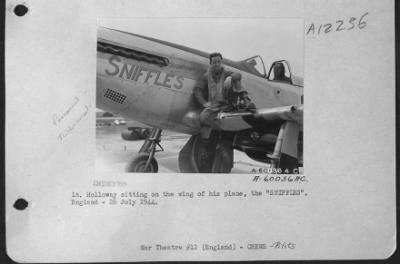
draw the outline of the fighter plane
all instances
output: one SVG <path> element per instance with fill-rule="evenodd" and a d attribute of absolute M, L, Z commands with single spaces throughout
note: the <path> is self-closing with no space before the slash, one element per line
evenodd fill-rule
<path fill-rule="evenodd" d="M 179 154 L 179 168 L 181 172 L 194 173 L 203 172 L 230 172 L 230 169 L 221 171 L 215 166 L 222 155 L 218 148 L 220 141 L 229 138 L 233 149 L 245 152 L 248 157 L 271 165 L 277 172 L 288 173 L 296 173 L 302 162 L 303 106 L 303 79 L 292 75 L 289 63 L 285 60 L 273 62 L 267 74 L 262 58 L 258 55 L 239 61 L 224 58 L 224 67 L 234 72 L 241 72 L 242 82 L 256 108 L 253 112 L 240 109 L 236 111 L 218 113 L 216 122 L 218 126 L 213 133 L 214 146 L 211 157 L 207 157 L 214 166 L 208 166 L 201 162 L 199 130 L 200 126 L 199 115 L 203 108 L 195 99 L 193 93 L 196 82 L 209 68 L 209 53 L 180 45 L 149 37 L 113 29 L 98 27 L 97 52 L 96 100 L 97 108 L 143 123 L 153 128 L 150 134 L 139 151 L 127 165 L 126 172 L 158 172 L 158 164 L 154 154 L 163 150 L 161 143 L 161 131 L 165 129 L 192 135 Z M 280 69 L 283 78 L 278 78 L 279 70 Z"/>

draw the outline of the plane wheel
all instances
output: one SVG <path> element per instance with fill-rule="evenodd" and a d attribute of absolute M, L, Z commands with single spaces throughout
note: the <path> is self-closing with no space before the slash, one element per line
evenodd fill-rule
<path fill-rule="evenodd" d="M 158 164 L 155 158 L 153 156 L 151 159 L 146 169 L 146 164 L 149 158 L 149 154 L 147 153 L 140 153 L 134 158 L 132 160 L 127 166 L 126 168 L 126 172 L 135 172 L 150 173 L 154 173 L 158 172 Z"/>

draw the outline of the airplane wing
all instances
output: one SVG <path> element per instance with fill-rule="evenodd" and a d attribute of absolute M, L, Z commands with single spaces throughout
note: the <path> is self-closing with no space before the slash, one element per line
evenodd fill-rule
<path fill-rule="evenodd" d="M 230 119 L 234 119 L 240 117 L 248 116 L 252 116 L 256 118 L 261 118 L 267 120 L 282 120 L 293 121 L 301 126 L 303 122 L 303 111 L 304 105 L 290 105 L 292 106 L 287 106 L 270 108 L 266 108 L 256 109 L 252 112 L 222 112 L 218 114 L 217 119 L 222 120 Z"/>

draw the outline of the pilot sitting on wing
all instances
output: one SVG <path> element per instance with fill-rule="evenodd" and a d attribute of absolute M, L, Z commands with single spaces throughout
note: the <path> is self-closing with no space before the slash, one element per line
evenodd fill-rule
<path fill-rule="evenodd" d="M 196 84 L 194 91 L 195 98 L 204 108 L 200 114 L 200 123 L 201 121 L 200 135 L 203 140 L 208 140 L 213 127 L 216 127 L 215 119 L 218 113 L 222 111 L 227 112 L 239 109 L 247 109 L 245 110 L 255 109 L 255 105 L 250 100 L 247 93 L 242 86 L 241 81 L 241 74 L 232 72 L 224 69 L 222 62 L 223 60 L 221 53 L 211 53 L 209 56 L 210 65 L 209 69 Z"/>

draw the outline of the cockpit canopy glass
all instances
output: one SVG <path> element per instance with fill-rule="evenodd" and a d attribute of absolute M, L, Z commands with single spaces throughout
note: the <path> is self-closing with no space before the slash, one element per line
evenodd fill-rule
<path fill-rule="evenodd" d="M 266 78 L 266 73 L 264 63 L 261 57 L 257 55 L 258 56 L 254 56 L 243 61 L 247 69 L 251 72 L 255 74 L 263 77 Z"/>

